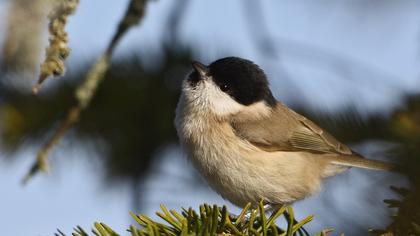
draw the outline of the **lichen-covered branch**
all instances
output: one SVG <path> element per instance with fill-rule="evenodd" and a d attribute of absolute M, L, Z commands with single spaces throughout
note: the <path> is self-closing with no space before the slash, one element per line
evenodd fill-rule
<path fill-rule="evenodd" d="M 29 172 L 24 178 L 23 182 L 25 183 L 35 174 L 40 170 L 44 172 L 48 170 L 48 154 L 54 145 L 58 143 L 65 134 L 79 118 L 81 111 L 87 107 L 90 103 L 95 94 L 97 87 L 103 79 L 106 72 L 110 64 L 110 60 L 114 51 L 115 47 L 123 36 L 131 26 L 136 25 L 143 18 L 145 7 L 147 0 L 131 0 L 124 17 L 120 22 L 118 27 L 109 45 L 103 54 L 90 69 L 85 79 L 76 90 L 76 94 L 77 104 L 70 109 L 65 119 L 61 123 L 59 127 L 47 142 L 42 146 L 37 155 L 37 159 L 31 168 Z"/>
<path fill-rule="evenodd" d="M 46 54 L 44 62 L 41 65 L 39 78 L 37 83 L 33 87 L 33 93 L 37 94 L 42 84 L 48 77 L 53 76 L 60 76 L 64 75 L 65 71 L 65 66 L 64 61 L 68 56 L 70 52 L 68 45 L 68 35 L 64 28 L 65 28 L 67 22 L 67 18 L 74 13 L 79 3 L 79 0 L 53 0 L 55 1 L 50 1 L 53 6 L 48 16 L 49 20 L 49 45 L 46 49 Z"/>

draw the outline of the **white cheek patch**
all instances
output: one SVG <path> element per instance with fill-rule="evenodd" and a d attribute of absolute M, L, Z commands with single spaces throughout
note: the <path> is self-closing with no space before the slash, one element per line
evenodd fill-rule
<path fill-rule="evenodd" d="M 238 113 L 240 111 L 245 107 L 237 102 L 227 94 L 220 90 L 218 86 L 211 80 L 206 80 L 205 83 L 205 95 L 208 99 L 210 103 L 211 109 L 214 114 L 220 117 L 223 117 Z"/>
<path fill-rule="evenodd" d="M 210 79 L 202 81 L 193 88 L 185 81 L 183 85 L 183 91 L 185 95 L 186 101 L 192 105 L 196 110 L 204 112 L 208 112 L 220 118 L 235 114 L 242 110 L 245 106 L 242 105 L 237 102 L 227 94 L 220 90 L 218 86 Z"/>

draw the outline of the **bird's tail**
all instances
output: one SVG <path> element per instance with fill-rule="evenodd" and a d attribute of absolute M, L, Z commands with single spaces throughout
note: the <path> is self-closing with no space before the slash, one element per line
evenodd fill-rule
<path fill-rule="evenodd" d="M 341 155 L 339 156 L 335 156 L 331 159 L 331 163 L 333 164 L 350 167 L 354 167 L 367 169 L 385 171 L 393 171 L 398 172 L 398 168 L 396 165 L 380 161 L 361 158 L 357 155 L 353 155 L 345 156 Z"/>

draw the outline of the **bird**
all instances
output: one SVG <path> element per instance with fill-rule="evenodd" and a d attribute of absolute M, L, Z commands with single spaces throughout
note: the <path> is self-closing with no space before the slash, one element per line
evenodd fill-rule
<path fill-rule="evenodd" d="M 264 207 L 274 209 L 289 204 L 307 197 L 319 191 L 322 183 L 326 178 L 337 175 L 353 167 L 377 170 L 392 170 L 394 166 L 388 163 L 367 159 L 355 152 L 312 121 L 294 111 L 273 96 L 265 72 L 252 61 L 237 57 L 225 57 L 206 65 L 196 61 L 192 61 L 192 69 L 183 81 L 180 98 L 175 113 L 175 125 L 181 146 L 185 151 L 189 160 L 211 187 L 225 199 L 242 208 L 249 203 L 256 207 L 262 200 Z"/>

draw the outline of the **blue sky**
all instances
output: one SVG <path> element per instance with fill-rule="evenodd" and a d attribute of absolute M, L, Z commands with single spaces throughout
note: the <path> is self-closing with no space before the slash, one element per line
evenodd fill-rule
<path fill-rule="evenodd" d="M 402 91 L 419 91 L 419 62 L 420 2 L 414 0 L 400 1 L 385 0 L 380 2 L 356 0 L 350 1 L 283 1 L 263 0 L 262 4 L 267 25 L 279 54 L 279 58 L 270 58 L 263 55 L 257 50 L 250 36 L 239 0 L 231 1 L 216 0 L 212 1 L 191 1 L 182 24 L 180 37 L 184 43 L 198 46 L 197 59 L 207 63 L 220 57 L 230 55 L 245 57 L 253 60 L 267 71 L 276 97 L 290 103 L 298 94 L 302 103 L 316 109 L 334 110 L 351 103 L 365 112 L 386 110 L 392 105 L 398 105 Z M 93 154 L 81 144 L 64 141 L 51 155 L 53 159 L 53 170 L 50 175 L 37 177 L 25 188 L 18 183 L 34 157 L 37 147 L 32 147 L 21 151 L 19 161 L 9 163 L 0 158 L 0 186 L 3 190 L 0 205 L 0 225 L 5 235 L 51 235 L 58 227 L 69 233 L 72 227 L 79 224 L 88 229 L 94 221 L 104 221 L 121 231 L 129 224 L 130 196 L 128 186 L 110 186 L 102 180 L 100 164 L 88 158 L 75 158 Z M 76 14 L 69 19 L 68 29 L 72 53 L 69 59 L 69 70 L 79 62 L 95 58 L 105 48 L 128 1 L 96 0 L 82 1 Z M 184 180 L 194 178 L 189 166 L 178 149 L 172 149 L 164 155 L 146 184 L 145 200 L 148 204 L 145 213 L 150 214 L 157 210 L 160 203 L 166 203 L 168 207 L 195 206 L 202 202 L 227 203 L 204 186 L 198 190 L 190 189 Z M 399 182 L 396 176 L 353 170 L 328 182 L 321 193 L 315 197 L 295 204 L 301 217 L 311 213 L 322 215 L 313 222 L 312 228 L 338 225 L 336 216 L 324 213 L 331 206 L 324 200 L 333 195 L 344 209 L 365 210 L 366 206 L 358 206 L 356 199 L 361 199 L 364 188 L 381 179 Z M 118 47 L 116 55 L 153 48 L 159 48 L 167 13 L 176 0 L 150 1 L 143 24 L 129 32 Z M 382 196 L 374 199 L 368 210 L 375 214 L 384 215 L 385 207 L 381 201 L 384 195 L 390 194 L 386 187 L 377 191 Z M 0 4 L 0 18 L 8 11 L 3 0 Z M 372 225 L 381 224 L 372 218 L 363 219 Z M 296 87 L 291 87 L 291 82 L 281 76 L 286 73 Z M 167 183 L 168 179 L 176 179 L 178 184 Z M 4 24 L 0 24 L 0 32 L 4 31 Z M 50 83 L 60 83 L 60 80 L 51 80 Z M 180 186 L 181 191 L 176 191 L 175 186 Z"/>
<path fill-rule="evenodd" d="M 294 91 L 288 91 L 288 84 L 279 77 L 285 72 L 293 76 L 294 83 L 304 90 L 311 90 L 315 95 L 303 101 L 315 107 L 333 108 L 351 102 L 368 109 L 380 109 L 396 102 L 394 98 L 402 90 L 414 90 L 418 81 L 418 24 L 420 17 L 417 13 L 419 5 L 417 1 L 405 1 L 401 3 L 389 0 L 376 4 L 359 1 L 347 1 L 341 2 L 327 1 L 323 4 L 306 1 L 287 1 L 279 2 L 264 0 L 262 4 L 267 27 L 280 55 L 277 59 L 267 58 L 257 50 L 250 35 L 240 1 L 220 1 L 191 1 L 182 23 L 180 36 L 183 42 L 197 46 L 201 49 L 196 57 L 208 63 L 222 56 L 231 55 L 241 56 L 254 60 L 266 70 L 278 96 L 286 100 L 293 96 Z M 97 54 L 105 48 L 118 20 L 125 9 L 125 3 L 110 1 L 101 1 L 101 5 L 95 1 L 82 2 L 76 16 L 70 19 L 69 30 L 71 37 L 70 45 L 73 50 L 71 61 Z M 150 1 L 145 20 L 141 26 L 131 30 L 118 47 L 117 56 L 128 52 L 145 50 L 151 48 L 159 48 L 163 33 L 163 26 L 166 22 L 166 14 L 173 4 L 173 1 Z M 344 64 L 344 74 L 340 74 L 333 68 L 339 63 Z M 383 93 L 395 95 L 383 97 Z M 327 91 L 318 88 L 329 87 Z M 331 95 L 336 97 L 332 102 Z"/>

